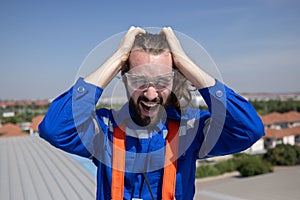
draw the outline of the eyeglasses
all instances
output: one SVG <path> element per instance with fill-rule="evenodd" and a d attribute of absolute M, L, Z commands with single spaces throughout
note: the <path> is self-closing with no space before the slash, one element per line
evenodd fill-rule
<path fill-rule="evenodd" d="M 129 87 L 135 90 L 141 90 L 139 91 L 145 90 L 149 88 L 150 84 L 155 87 L 156 91 L 157 90 L 171 89 L 173 82 L 174 72 L 169 73 L 165 74 L 150 78 L 145 76 L 141 76 L 133 74 L 127 73 L 124 74 L 127 80 L 127 83 Z"/>

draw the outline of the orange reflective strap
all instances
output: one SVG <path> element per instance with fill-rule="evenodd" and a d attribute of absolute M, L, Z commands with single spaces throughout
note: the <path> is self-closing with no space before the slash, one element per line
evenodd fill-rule
<path fill-rule="evenodd" d="M 177 165 L 178 145 L 178 137 L 179 123 L 173 120 L 169 120 L 168 125 L 168 134 L 166 140 L 165 158 L 164 171 L 162 190 L 162 200 L 171 200 L 175 199 L 176 174 Z"/>
<path fill-rule="evenodd" d="M 111 196 L 112 200 L 123 200 L 124 190 L 124 176 L 125 158 L 125 154 L 126 148 L 125 150 L 126 135 L 123 130 L 119 127 L 115 127 L 114 129 L 113 138 L 113 150 L 112 177 L 111 192 Z"/>
<path fill-rule="evenodd" d="M 169 119 L 168 126 L 168 134 L 166 140 L 164 168 L 163 182 L 162 187 L 162 200 L 171 200 L 175 199 L 176 174 L 177 165 L 178 145 L 178 138 L 179 122 Z M 123 123 L 121 128 L 117 127 L 114 128 L 113 139 L 113 154 L 112 173 L 112 177 L 111 194 L 112 200 L 123 200 L 124 192 L 124 178 L 125 160 L 126 150 L 125 146 L 126 142 L 126 135 L 124 131 L 126 126 Z"/>

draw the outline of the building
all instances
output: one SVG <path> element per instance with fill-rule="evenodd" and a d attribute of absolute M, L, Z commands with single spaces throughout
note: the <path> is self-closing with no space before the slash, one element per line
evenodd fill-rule
<path fill-rule="evenodd" d="M 8 123 L 0 127 L 0 137 L 11 137 L 22 136 L 26 136 L 29 134 L 24 133 L 20 127 L 16 125 L 11 123 Z"/>
<path fill-rule="evenodd" d="M 0 113 L 3 118 L 13 117 L 18 114 L 30 113 L 39 114 L 45 114 L 50 104 L 50 101 L 48 100 L 16 100 L 18 101 L 10 100 L 0 100 Z"/>
<path fill-rule="evenodd" d="M 250 93 L 245 93 L 240 95 L 244 96 L 243 97 L 250 101 L 265 101 L 276 100 L 283 101 L 294 100 L 299 101 L 300 99 L 300 93 L 277 93 L 279 94 L 273 93 L 254 93 L 248 94 Z"/>
<path fill-rule="evenodd" d="M 261 116 L 263 123 L 265 127 L 265 131 L 266 135 L 263 137 L 265 145 L 265 148 L 272 148 L 276 146 L 277 144 L 281 144 L 300 145 L 300 113 L 295 111 L 291 111 L 286 113 L 282 113 L 274 112 L 267 115 Z"/>
<path fill-rule="evenodd" d="M 267 148 L 272 148 L 279 144 L 283 144 L 300 145 L 300 113 L 295 111 L 291 111 L 286 113 L 282 113 L 274 112 L 266 115 L 260 116 L 264 125 L 265 129 L 265 136 L 259 140 L 248 149 L 244 152 L 251 154 L 264 153 Z M 2 126 L 2 128 L 0 124 L 0 137 L 26 135 L 23 131 L 29 131 L 30 135 L 34 135 L 38 134 L 38 127 L 39 123 L 44 119 L 44 115 L 39 115 L 31 119 L 33 120 L 27 124 L 23 123 L 18 123 L 19 126 L 9 123 Z M 1 107 L 5 109 L 10 108 L 16 108 L 20 109 L 19 112 L 23 109 L 25 105 L 33 104 L 39 107 L 40 106 L 45 108 L 49 105 L 49 101 L 37 101 L 33 103 L 28 101 L 29 102 L 18 102 L 8 101 L 6 102 L 0 102 Z M 118 103 L 123 102 L 125 99 L 118 99 Z M 115 101 L 109 100 L 112 102 L 105 102 L 108 103 L 116 103 L 116 99 Z M 27 127 L 26 129 L 23 127 Z"/>

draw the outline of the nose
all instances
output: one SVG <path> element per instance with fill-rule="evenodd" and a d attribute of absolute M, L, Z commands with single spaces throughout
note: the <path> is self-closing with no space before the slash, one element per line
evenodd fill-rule
<path fill-rule="evenodd" d="M 153 100 L 158 97 L 158 95 L 157 91 L 154 86 L 150 85 L 144 92 L 144 95 L 147 99 L 151 101 L 152 100 Z"/>

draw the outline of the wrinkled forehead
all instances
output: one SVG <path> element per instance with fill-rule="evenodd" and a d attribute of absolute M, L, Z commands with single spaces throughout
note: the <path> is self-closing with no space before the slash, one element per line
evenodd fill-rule
<path fill-rule="evenodd" d="M 172 57 L 170 52 L 168 51 L 164 51 L 159 54 L 154 54 L 148 53 L 142 50 L 135 50 L 130 53 L 129 59 L 129 63 L 130 71 L 133 70 L 140 73 L 144 71 L 151 71 L 151 73 L 163 73 L 172 71 Z"/>

